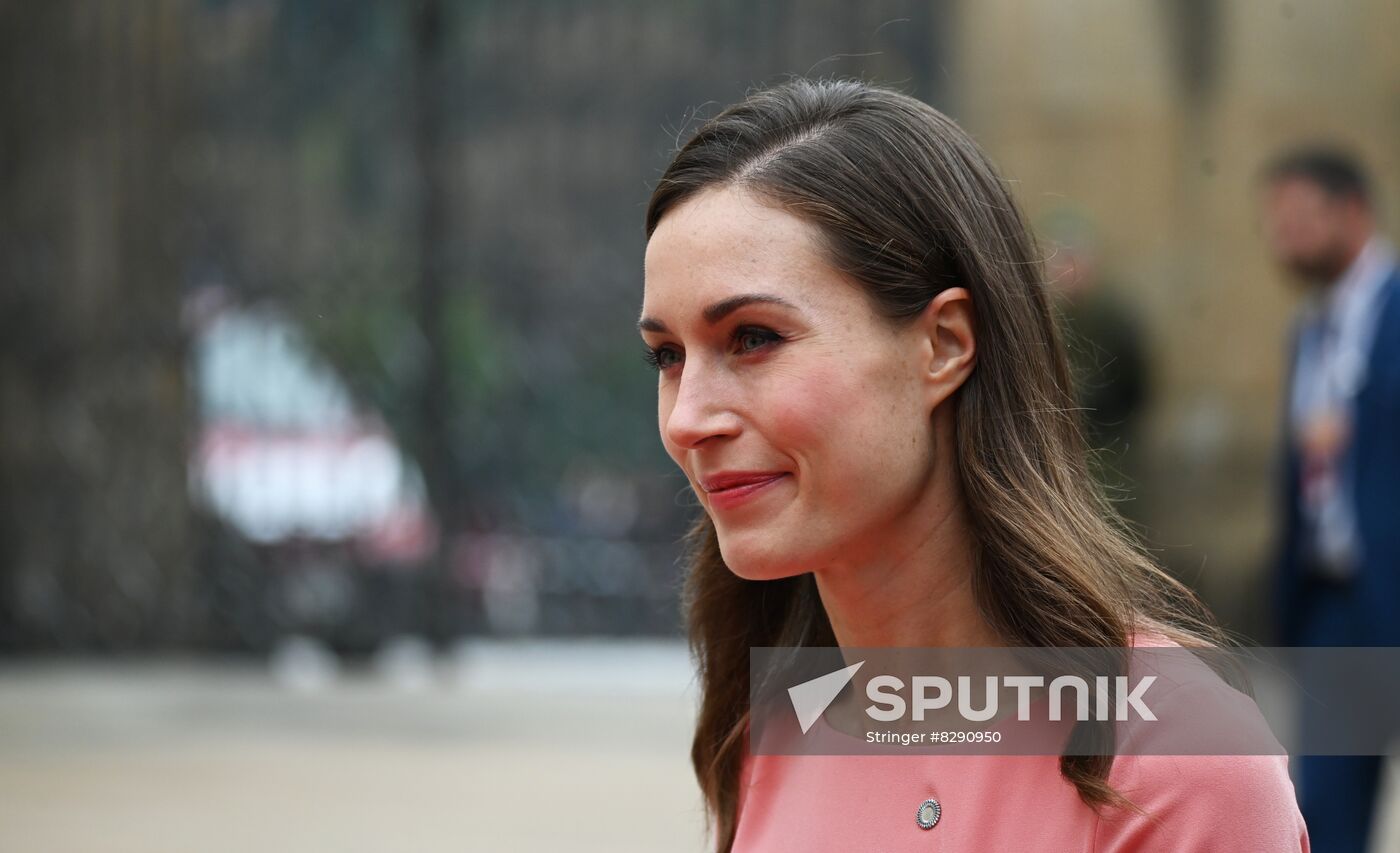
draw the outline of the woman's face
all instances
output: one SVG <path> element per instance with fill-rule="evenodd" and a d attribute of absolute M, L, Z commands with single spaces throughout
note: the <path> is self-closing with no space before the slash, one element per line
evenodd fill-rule
<path fill-rule="evenodd" d="M 930 412 L 957 384 L 927 378 L 937 358 L 928 325 L 915 322 L 897 327 L 876 314 L 857 284 L 827 264 L 816 227 L 739 189 L 716 188 L 703 191 L 665 214 L 646 248 L 642 335 L 658 364 L 658 429 L 667 452 L 685 474 L 716 527 L 722 555 L 732 572 L 749 579 L 773 579 L 865 561 L 910 536 L 909 528 L 923 522 L 935 468 Z M 774 477 L 760 488 L 709 491 L 725 473 L 753 473 Z"/>

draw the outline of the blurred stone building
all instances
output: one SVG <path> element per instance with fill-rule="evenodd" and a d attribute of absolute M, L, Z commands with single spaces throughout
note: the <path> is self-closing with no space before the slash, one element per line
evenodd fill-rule
<path fill-rule="evenodd" d="M 1392 43 L 1400 24 L 1400 5 L 1383 0 L 1353 2 L 1138 2 L 992 0 L 960 4 L 953 21 L 954 56 L 948 107 L 1001 164 L 1032 219 L 1071 202 L 1095 220 L 1104 263 L 1145 322 L 1155 381 L 1138 453 L 1143 478 L 1134 514 L 1147 520 L 1164 560 L 1200 588 L 1232 627 L 1256 631 L 1266 621 L 1261 598 L 1272 530 L 1274 455 L 1278 447 L 1286 328 L 1298 294 L 1266 258 L 1256 215 L 1258 168 L 1281 147 L 1309 139 L 1334 139 L 1357 150 L 1373 169 L 1384 212 L 1393 212 L 1400 166 L 1400 58 Z"/>

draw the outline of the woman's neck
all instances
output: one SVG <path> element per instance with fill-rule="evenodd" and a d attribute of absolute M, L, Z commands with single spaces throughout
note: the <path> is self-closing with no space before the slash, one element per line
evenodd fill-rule
<path fill-rule="evenodd" d="M 991 647 L 1005 645 L 983 616 L 973 594 L 972 578 L 975 561 L 972 535 L 958 501 L 934 498 L 919 504 L 918 517 L 924 522 L 921 532 L 901 539 L 897 536 L 884 537 L 878 551 L 814 573 L 816 584 L 837 641 L 842 648 L 926 647 Z"/>

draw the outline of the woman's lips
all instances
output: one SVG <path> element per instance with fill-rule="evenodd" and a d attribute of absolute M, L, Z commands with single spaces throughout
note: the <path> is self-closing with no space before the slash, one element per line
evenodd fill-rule
<path fill-rule="evenodd" d="M 717 509 L 731 509 L 762 493 L 771 486 L 787 477 L 786 472 L 762 481 L 708 492 L 708 499 L 711 507 Z"/>

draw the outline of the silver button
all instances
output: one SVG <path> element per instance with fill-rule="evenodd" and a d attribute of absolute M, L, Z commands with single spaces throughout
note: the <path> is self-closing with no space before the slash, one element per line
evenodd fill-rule
<path fill-rule="evenodd" d="M 930 798 L 922 802 L 915 817 L 920 828 L 927 830 L 931 829 L 937 824 L 941 816 L 942 809 L 940 803 L 935 799 Z"/>

